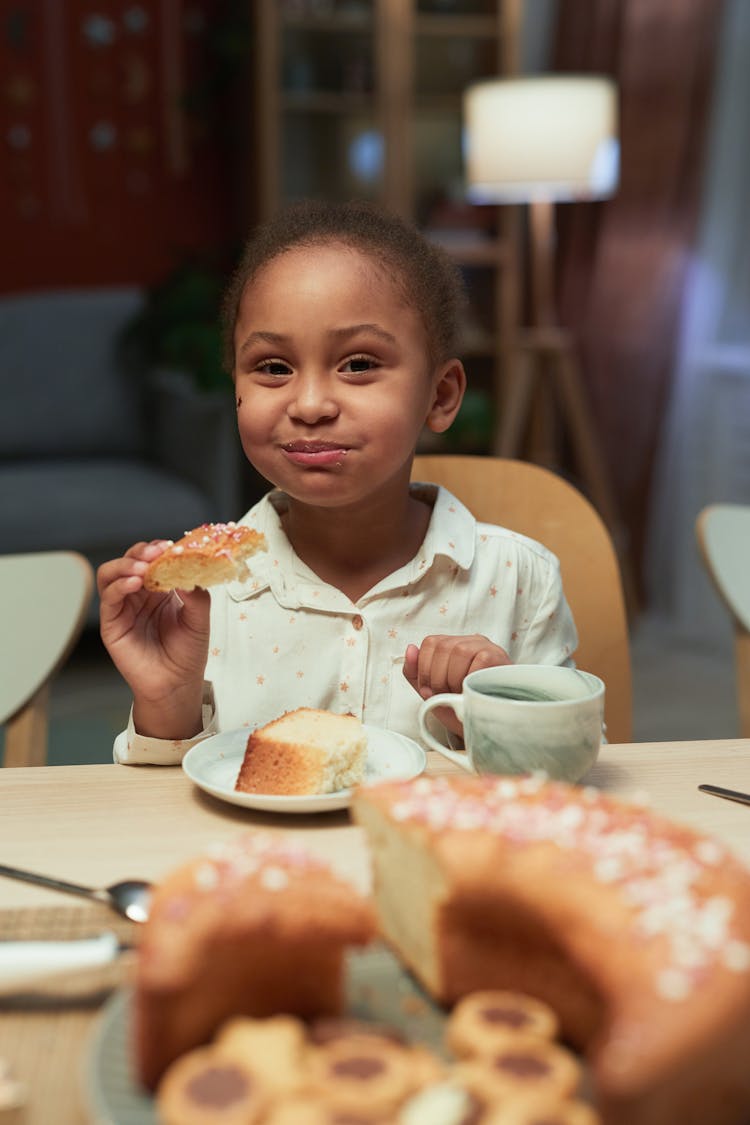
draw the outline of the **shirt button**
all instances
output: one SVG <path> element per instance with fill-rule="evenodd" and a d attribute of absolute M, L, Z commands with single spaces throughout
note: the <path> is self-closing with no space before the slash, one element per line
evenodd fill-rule
<path fill-rule="evenodd" d="M 353 617 L 352 622 L 353 627 L 356 631 L 360 631 L 363 627 L 364 622 L 361 615 L 357 615 Z"/>

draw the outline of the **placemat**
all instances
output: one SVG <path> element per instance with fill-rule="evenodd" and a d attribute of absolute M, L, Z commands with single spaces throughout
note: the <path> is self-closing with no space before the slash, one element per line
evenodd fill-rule
<path fill-rule="evenodd" d="M 73 974 L 48 982 L 34 990 L 0 998 L 0 1059 L 6 1060 L 12 1074 L 24 1089 L 24 1099 L 16 1120 L 26 1125 L 84 1125 L 92 1120 L 86 1114 L 82 1092 L 82 1071 L 88 1038 L 101 1006 L 113 990 L 128 982 L 133 956 L 125 953 L 114 964 Z M 0 910 L 0 940 L 54 940 L 93 937 L 105 931 L 112 931 L 126 944 L 133 940 L 136 926 L 115 914 L 103 904 L 91 903 L 61 906 Z M 15 1122 L 10 1114 L 6 1120 Z"/>

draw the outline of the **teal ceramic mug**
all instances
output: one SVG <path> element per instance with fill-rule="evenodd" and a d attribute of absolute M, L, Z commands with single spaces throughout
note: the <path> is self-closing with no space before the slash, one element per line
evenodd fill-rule
<path fill-rule="evenodd" d="M 517 774 L 543 770 L 550 778 L 572 782 L 580 780 L 596 760 L 603 736 L 604 682 L 593 674 L 565 666 L 517 665 L 512 664 L 475 671 L 464 679 L 461 693 L 440 693 L 423 702 L 419 711 L 419 726 L 424 743 L 467 770 L 483 774 Z M 453 751 L 436 738 L 428 726 L 427 718 L 436 707 L 450 707 L 463 724 L 466 752 Z"/>

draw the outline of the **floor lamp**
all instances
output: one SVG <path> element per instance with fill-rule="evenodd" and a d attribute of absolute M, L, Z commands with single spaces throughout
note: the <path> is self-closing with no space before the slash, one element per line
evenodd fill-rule
<path fill-rule="evenodd" d="M 475 203 L 523 203 L 528 205 L 530 302 L 531 322 L 511 351 L 494 451 L 503 457 L 518 457 L 529 425 L 533 423 L 536 436 L 536 460 L 552 462 L 554 409 L 566 428 L 585 489 L 618 543 L 621 536 L 609 475 L 589 408 L 573 338 L 559 324 L 554 293 L 554 208 L 557 203 L 604 198 L 614 193 L 618 178 L 617 99 L 614 83 L 603 77 L 544 75 L 483 81 L 469 87 L 464 96 L 465 150 L 468 198 Z M 629 568 L 622 566 L 627 587 Z"/>

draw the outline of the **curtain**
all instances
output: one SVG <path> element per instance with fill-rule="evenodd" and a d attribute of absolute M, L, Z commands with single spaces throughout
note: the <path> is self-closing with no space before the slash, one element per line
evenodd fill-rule
<path fill-rule="evenodd" d="M 560 0 L 552 66 L 556 72 L 606 73 L 617 79 L 620 95 L 621 177 L 617 195 L 606 203 L 569 205 L 558 207 L 558 281 L 561 318 L 575 333 L 592 410 L 606 456 L 619 513 L 628 536 L 630 561 L 644 602 L 649 584 L 644 572 L 645 547 L 655 462 L 670 396 L 683 297 L 699 212 L 703 159 L 722 6 L 719 0 Z"/>
<path fill-rule="evenodd" d="M 683 634 L 726 642 L 731 632 L 727 616 L 700 563 L 694 536 L 694 522 L 703 505 L 723 501 L 750 504 L 750 239 L 747 228 L 747 206 L 750 194 L 750 6 L 746 0 L 726 0 L 699 232 L 691 258 L 671 400 L 654 481 L 647 559 L 653 605 Z"/>

